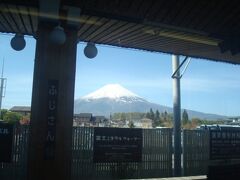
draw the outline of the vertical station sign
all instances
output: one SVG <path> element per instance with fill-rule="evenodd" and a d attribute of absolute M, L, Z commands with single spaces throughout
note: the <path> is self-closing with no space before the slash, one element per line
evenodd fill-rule
<path fill-rule="evenodd" d="M 4 163 L 11 162 L 12 158 L 12 152 L 13 136 L 13 125 L 5 123 L 0 123 L 0 162 L 6 162 Z"/>
<path fill-rule="evenodd" d="M 94 153 L 93 160 L 95 163 L 106 162 L 141 162 L 142 160 L 142 129 L 128 128 L 104 128 L 96 127 L 98 128 L 94 128 Z"/>
<path fill-rule="evenodd" d="M 55 148 L 56 134 L 56 130 L 57 112 L 57 107 L 58 89 L 58 81 L 56 80 L 50 80 L 48 81 L 47 98 L 47 127 L 45 143 L 45 160 L 53 160 L 55 156 Z"/>

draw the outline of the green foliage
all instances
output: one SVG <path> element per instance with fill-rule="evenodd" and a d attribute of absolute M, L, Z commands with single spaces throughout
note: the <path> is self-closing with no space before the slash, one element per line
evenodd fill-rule
<path fill-rule="evenodd" d="M 134 121 L 129 121 L 129 125 L 128 123 L 129 128 L 134 128 L 135 126 L 133 122 Z"/>
<path fill-rule="evenodd" d="M 188 123 L 189 123 L 189 119 L 187 111 L 184 109 L 182 116 L 182 124 L 184 125 Z"/>
<path fill-rule="evenodd" d="M 125 113 L 121 113 L 120 120 L 122 121 L 126 121 L 126 114 Z"/>
<path fill-rule="evenodd" d="M 127 113 L 113 113 L 115 114 L 111 115 L 111 119 L 118 120 L 124 119 L 125 118 L 126 120 L 137 119 L 141 119 L 145 117 L 145 113 L 135 112 L 131 112 Z"/>
<path fill-rule="evenodd" d="M 3 120 L 3 118 L 8 111 L 7 109 L 1 109 L 1 114 L 0 119 Z"/>
<path fill-rule="evenodd" d="M 4 115 L 3 118 L 3 120 L 7 122 L 7 123 L 14 124 L 19 122 L 22 117 L 22 115 L 18 113 L 14 112 L 7 111 Z"/>
<path fill-rule="evenodd" d="M 150 113 L 149 111 L 150 115 L 150 119 L 154 120 L 155 115 L 151 107 L 150 109 Z"/>
<path fill-rule="evenodd" d="M 163 116 L 163 121 L 167 121 L 169 115 L 168 115 L 167 111 L 164 111 L 164 113 L 161 113 L 162 118 Z"/>
<path fill-rule="evenodd" d="M 148 111 L 146 114 L 146 118 L 151 119 L 150 113 Z"/>
<path fill-rule="evenodd" d="M 158 121 L 160 121 L 160 114 L 158 110 L 156 110 L 155 116 L 155 120 Z"/>
<path fill-rule="evenodd" d="M 152 119 L 153 123 L 153 127 L 161 126 L 162 127 L 167 127 L 172 128 L 173 126 L 173 113 L 168 113 L 167 111 L 161 112 L 158 111 L 160 110 L 156 110 L 154 114 L 154 112 L 152 108 L 148 111 L 150 112 L 143 113 L 137 112 L 133 112 L 123 113 L 124 112 L 117 113 L 113 113 L 115 114 L 111 115 L 111 119 L 116 120 L 120 120 L 124 121 L 128 120 L 129 122 L 128 126 L 130 127 L 134 127 L 134 124 L 132 120 L 140 120 L 144 118 Z M 182 116 L 182 127 L 185 129 L 194 129 L 198 126 L 202 124 L 210 125 L 213 124 L 224 124 L 224 121 L 222 120 L 215 121 L 203 119 L 195 118 L 190 119 L 186 110 L 184 110 Z"/>

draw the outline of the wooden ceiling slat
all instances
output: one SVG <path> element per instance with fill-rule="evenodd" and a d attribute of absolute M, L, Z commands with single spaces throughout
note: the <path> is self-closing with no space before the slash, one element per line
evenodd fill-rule
<path fill-rule="evenodd" d="M 219 14 L 219 11 L 224 12 L 231 12 L 232 10 L 231 6 L 226 6 L 226 4 L 221 4 L 220 1 L 218 7 L 219 9 L 215 8 L 217 9 L 213 12 L 215 13 L 209 13 L 207 17 L 208 20 L 204 21 L 202 21 L 202 28 L 205 32 L 206 29 L 208 32 L 213 32 L 217 30 L 215 29 L 219 26 L 220 29 L 218 29 L 219 32 L 222 31 L 222 28 L 218 25 L 225 19 L 227 18 L 221 14 Z"/>
<path fill-rule="evenodd" d="M 84 17 L 84 21 L 80 24 L 82 24 L 78 32 L 78 36 L 82 36 L 82 34 L 83 34 L 88 30 L 91 25 L 88 23 L 87 22 L 92 20 L 90 19 L 94 19 L 94 20 L 96 19 L 90 16 L 89 16 L 85 19 Z"/>
<path fill-rule="evenodd" d="M 182 7 L 182 2 L 178 1 L 177 0 L 174 4 L 174 8 L 169 7 L 169 11 L 166 15 L 166 16 L 163 17 L 161 21 L 163 23 L 171 22 L 174 23 L 175 19 L 175 18 L 180 11 L 181 11 Z"/>
<path fill-rule="evenodd" d="M 148 10 L 149 12 L 149 9 L 152 5 L 153 4 L 153 0 L 148 0 L 150 1 L 145 2 L 147 1 L 142 1 L 141 4 L 139 4 L 137 12 L 138 16 L 141 16 L 139 17 L 144 18 L 147 12 Z"/>
<path fill-rule="evenodd" d="M 193 29 L 196 28 L 195 24 L 192 23 L 195 22 L 196 22 L 197 25 L 202 23 L 202 21 L 206 21 L 206 19 L 202 18 L 206 15 L 204 14 L 210 14 L 214 12 L 214 8 L 215 4 L 213 4 L 214 2 L 213 0 L 210 4 L 210 1 L 209 4 L 206 4 L 206 1 L 198 1 L 198 4 L 195 5 L 199 7 L 194 9 L 196 10 L 192 12 L 194 14 L 188 19 L 189 20 L 184 23 L 186 23 L 186 27 Z"/>
<path fill-rule="evenodd" d="M 99 27 L 96 28 L 94 32 L 93 31 L 91 36 L 93 37 L 98 36 L 96 35 L 104 31 L 105 30 L 105 26 L 107 26 L 107 25 L 111 20 L 103 18 L 101 19 L 104 19 L 105 22 Z M 81 37 L 79 38 L 83 40 L 83 38 Z M 81 29 L 80 27 L 80 31 L 81 33 Z"/>
<path fill-rule="evenodd" d="M 166 4 L 165 9 L 166 9 L 164 13 L 160 18 L 159 16 L 159 21 L 162 22 L 163 22 L 165 18 L 169 16 L 170 12 L 174 12 L 175 8 L 175 4 L 177 3 L 177 0 L 171 0 L 173 1 L 168 1 Z M 174 5 L 174 10 L 172 9 L 173 7 Z"/>
<path fill-rule="evenodd" d="M 223 54 L 217 53 L 218 54 L 214 53 L 218 50 L 215 49 L 210 53 L 206 51 L 203 49 L 200 51 L 204 54 L 197 54 L 198 51 L 192 53 L 191 51 L 188 51 L 188 49 L 184 52 L 180 52 L 176 53 L 176 49 L 180 48 L 182 47 L 181 42 L 177 47 L 172 46 L 172 42 L 168 44 L 162 46 L 162 50 L 161 48 L 160 52 L 156 45 L 152 46 L 153 47 L 146 45 L 147 46 L 142 46 L 134 44 L 131 45 L 133 46 L 128 46 L 124 44 L 112 43 L 114 42 L 108 44 L 108 45 L 121 47 L 126 48 L 136 49 L 140 50 L 154 52 L 167 53 L 171 53 L 182 55 L 187 55 L 191 57 L 207 59 L 204 57 L 209 57 L 209 59 L 216 61 L 221 61 L 220 59 L 236 64 L 237 61 L 240 57 L 239 55 L 237 55 L 233 57 L 230 55 L 232 54 L 227 53 Z M 170 49 L 175 49 L 175 51 L 170 51 Z M 232 58 L 233 59 L 229 59 L 229 57 L 232 57 Z"/>
<path fill-rule="evenodd" d="M 89 0 L 80 0 L 80 2 L 79 2 L 81 5 L 81 12 L 84 12 L 85 10 L 86 5 L 88 1 Z"/>
<path fill-rule="evenodd" d="M 29 15 L 26 15 L 20 14 L 21 20 L 24 25 L 25 29 L 26 30 L 28 34 L 33 34 L 31 26 L 32 26 L 30 20 Z M 28 9 L 27 8 L 23 6 L 20 6 L 18 7 L 20 11 L 23 11 L 28 12 Z"/>
<path fill-rule="evenodd" d="M 97 26 L 91 26 L 93 27 L 89 30 L 84 32 L 86 33 L 81 35 L 81 39 L 84 39 L 85 37 L 89 37 L 90 34 L 92 37 L 96 36 L 96 35 L 100 29 L 104 27 L 108 22 L 109 22 L 111 21 L 104 18 L 100 18 L 102 19 L 98 22 L 102 22 L 100 23 L 102 24 L 100 28 Z"/>
<path fill-rule="evenodd" d="M 205 11 L 205 13 L 201 15 L 200 14 L 198 18 L 194 18 L 196 19 L 192 22 L 194 23 L 193 28 L 196 29 L 203 31 L 204 31 L 204 30 L 206 26 L 206 24 L 210 24 L 208 23 L 210 22 L 218 16 L 218 12 L 221 11 L 219 12 L 223 11 L 225 6 L 224 7 L 223 1 L 218 1 L 220 2 L 216 3 L 214 9 L 218 9 L 214 11 L 210 8 L 210 5 L 207 11 Z M 211 22 L 212 28 L 214 26 L 215 28 L 215 26 L 214 24 L 213 26 Z M 204 19 L 208 19 L 208 21 L 206 20 Z M 208 27 L 209 29 L 209 26 Z"/>
<path fill-rule="evenodd" d="M 119 41 L 119 38 L 118 38 L 121 34 L 126 32 L 128 30 L 134 27 L 135 26 L 137 25 L 135 24 L 133 24 L 125 23 L 123 26 L 110 34 L 107 35 L 101 38 L 101 41 L 108 41 L 109 38 L 118 39 Z"/>
<path fill-rule="evenodd" d="M 122 0 L 118 0 L 117 8 L 118 6 L 120 10 L 120 12 L 125 11 L 128 13 L 126 14 L 133 15 L 134 14 L 129 7 L 132 5 L 133 1 L 131 0 L 132 1 L 127 0 L 123 1 Z"/>
<path fill-rule="evenodd" d="M 112 30 L 108 32 L 110 33 L 105 34 L 101 35 L 103 34 L 99 34 L 98 37 L 98 41 L 104 41 L 104 40 L 109 38 L 110 37 L 115 37 L 113 36 L 117 35 L 118 32 L 121 32 L 122 29 L 124 29 L 124 27 L 127 27 L 125 26 L 129 24 L 125 22 L 123 22 L 119 23 L 118 25 L 116 25 L 114 29 L 110 29 Z"/>
<path fill-rule="evenodd" d="M 29 13 L 27 18 L 29 19 L 29 27 L 30 25 L 29 29 L 31 29 L 32 34 L 36 34 L 35 33 L 33 25 L 32 19 L 30 14 Z M 27 11 L 30 12 L 29 6 L 28 8 L 27 6 Z"/>
<path fill-rule="evenodd" d="M 127 44 L 129 42 L 133 43 L 134 41 L 134 44 L 138 44 L 139 42 L 139 44 L 149 42 L 158 40 L 158 38 L 154 36 L 146 34 L 139 34 L 133 38 L 126 39 L 122 39 L 121 41 Z"/>
<path fill-rule="evenodd" d="M 131 7 L 132 8 L 130 8 L 133 13 L 135 12 L 136 14 L 139 10 L 139 9 L 141 6 L 143 2 L 143 0 L 134 0 L 134 4 L 133 2 Z"/>
<path fill-rule="evenodd" d="M 153 17 L 153 21 L 157 22 L 161 22 L 161 20 L 163 17 L 168 11 L 167 7 L 169 6 L 169 2 L 167 1 L 162 1 L 162 2 L 158 8 L 157 12 Z"/>
<path fill-rule="evenodd" d="M 15 23 L 14 25 L 14 22 L 12 18 L 10 17 L 10 13 L 8 12 L 6 12 L 7 7 L 3 4 L 0 4 L 0 9 L 6 10 L 5 11 L 4 13 L 0 12 L 0 13 L 2 17 L 3 20 L 4 18 L 4 23 L 8 24 L 8 25 L 11 30 L 11 32 L 19 32 L 18 25 L 17 27 Z"/>
<path fill-rule="evenodd" d="M 125 39 L 131 40 L 130 37 L 133 38 L 136 36 L 138 36 L 138 35 L 137 31 L 143 27 L 142 25 L 137 24 L 134 26 L 129 27 L 126 31 L 121 32 L 118 34 L 113 36 L 112 38 L 112 36 L 109 38 L 102 41 L 105 43 L 112 41 L 115 42 L 119 42 L 120 40 L 120 44 L 122 40 Z"/>
<path fill-rule="evenodd" d="M 84 26 L 86 22 L 90 17 L 88 16 L 81 16 L 80 18 L 82 22 L 80 24 L 78 29 L 80 29 Z M 78 35 L 79 35 L 79 34 L 78 33 Z"/>
<path fill-rule="evenodd" d="M 133 39 L 130 41 L 125 40 L 127 41 L 125 42 L 129 42 L 124 44 L 128 45 L 130 44 L 147 45 L 156 45 L 156 47 L 157 49 L 161 48 L 161 46 L 164 46 L 168 44 L 171 44 L 173 46 L 179 45 L 176 43 L 180 41 L 172 38 L 170 38 L 155 36 L 146 35 L 142 38 L 137 38 Z M 162 45 L 160 46 L 159 45 L 159 44 Z"/>
<path fill-rule="evenodd" d="M 139 36 L 140 32 L 143 28 L 143 26 L 139 24 L 137 25 L 136 26 L 132 28 L 127 30 L 128 31 L 121 33 L 123 34 L 119 34 L 118 36 L 113 37 L 109 40 L 107 41 L 118 41 L 120 40 L 121 42 L 132 41 L 130 40 L 134 39 Z"/>
<path fill-rule="evenodd" d="M 8 31 L 12 32 L 10 27 L 9 26 L 6 22 L 4 18 L 2 16 L 0 12 L 0 23 L 4 29 L 3 30 L 2 32 L 8 32 Z"/>
<path fill-rule="evenodd" d="M 106 29 L 110 28 L 113 24 L 117 23 L 117 21 L 111 20 L 107 20 L 106 22 L 95 31 L 93 35 L 86 37 L 88 38 L 95 39 L 93 38 L 98 37 L 99 34 L 104 33 Z M 85 41 L 81 36 L 79 37 L 80 39 Z"/>
<path fill-rule="evenodd" d="M 124 0 L 109 0 L 105 3 L 109 5 L 108 6 L 107 8 L 110 9 L 109 12 L 109 13 L 114 14 L 112 13 L 121 14 L 123 12 L 127 14 L 125 15 L 130 15 L 131 17 L 132 13 L 132 10 L 131 12 L 129 7 L 132 5 L 132 1 Z"/>
<path fill-rule="evenodd" d="M 110 23 L 109 21 L 108 28 L 106 28 L 102 33 L 98 34 L 98 36 L 93 37 L 95 38 L 91 38 L 95 40 L 93 41 L 97 40 L 95 41 L 100 41 L 101 38 L 113 32 L 124 24 L 122 23 L 124 22 L 120 23 L 117 21 L 111 21 Z"/>
<path fill-rule="evenodd" d="M 3 13 L 0 12 L 0 21 L 5 25 L 3 26 L 7 27 L 6 31 L 5 32 L 9 31 L 10 32 L 14 32 L 14 29 L 10 23 L 8 22 L 3 14 Z"/>
<path fill-rule="evenodd" d="M 184 16 L 186 17 L 182 18 L 181 26 L 182 24 L 185 27 L 189 28 L 189 23 L 191 23 L 193 19 L 197 16 L 200 11 L 198 8 L 199 6 L 200 8 L 205 1 L 189 1 L 189 3 L 191 7 L 189 13 Z M 190 17 L 189 14 L 192 14 Z"/>
<path fill-rule="evenodd" d="M 90 23 L 88 28 L 83 32 L 81 34 L 82 38 L 85 38 L 89 36 L 89 34 L 93 33 L 98 27 L 93 23 L 92 24 Z M 101 23 L 102 23 L 101 20 L 101 18 L 98 18 L 96 21 L 96 22 Z M 87 22 L 86 20 L 85 24 Z"/>
<path fill-rule="evenodd" d="M 31 15 L 30 16 L 30 22 L 32 27 L 31 27 L 34 34 L 36 33 L 38 24 L 38 17 Z M 29 10 L 30 14 L 34 14 L 34 12 L 37 12 L 37 9 L 32 8 L 28 8 L 28 12 Z"/>
<path fill-rule="evenodd" d="M 152 3 L 149 8 L 146 12 L 144 16 L 144 20 L 145 19 L 150 21 L 154 19 L 153 18 L 157 13 L 159 9 L 160 6 L 161 8 L 161 1 L 157 1 L 155 0 L 153 1 L 152 2 Z"/>
<path fill-rule="evenodd" d="M 236 17 L 238 17 L 240 12 L 239 11 L 237 8 L 233 8 L 239 5 L 239 3 L 234 4 L 233 2 L 228 8 L 224 13 L 228 15 L 221 19 L 220 19 L 216 22 L 215 31 L 217 30 L 223 34 L 226 34 L 228 36 L 235 34 L 239 34 L 239 29 L 235 31 L 233 31 L 232 27 L 239 23 L 239 21 L 236 21 Z M 207 24 L 206 27 L 208 26 Z"/>
<path fill-rule="evenodd" d="M 21 18 L 19 13 L 15 12 L 12 12 L 12 8 L 13 9 L 17 10 L 17 6 L 13 5 L 7 5 L 9 6 L 5 6 L 7 7 L 9 12 L 7 18 L 8 16 L 8 20 L 12 22 L 14 28 L 18 30 L 17 33 L 25 34 L 24 33 L 26 32 L 26 28 L 25 30 L 24 25 Z"/>
<path fill-rule="evenodd" d="M 5 31 L 5 27 L 4 24 L 2 24 L 1 20 L 0 22 L 0 32 L 4 32 Z"/>
<path fill-rule="evenodd" d="M 171 47 L 176 48 L 176 47 L 181 51 L 185 51 L 202 50 L 200 49 L 206 50 L 205 46 L 204 46 L 200 44 L 197 45 L 193 43 L 185 42 L 185 46 L 182 46 L 180 42 L 181 41 L 171 39 L 169 38 L 160 38 L 159 40 L 154 42 L 148 43 L 139 43 L 139 45 L 144 46 L 155 47 L 157 49 L 161 48 L 166 48 L 170 46 Z M 211 46 L 209 46 L 207 51 L 209 51 L 210 52 L 213 47 Z"/>
<path fill-rule="evenodd" d="M 190 12 L 192 9 L 192 4 L 190 2 L 192 1 L 186 0 L 182 3 L 184 3 L 184 7 L 182 7 L 182 8 L 178 13 L 178 14 L 175 18 L 175 23 L 173 23 L 177 26 L 179 26 L 184 27 L 183 20 L 189 16 Z"/>

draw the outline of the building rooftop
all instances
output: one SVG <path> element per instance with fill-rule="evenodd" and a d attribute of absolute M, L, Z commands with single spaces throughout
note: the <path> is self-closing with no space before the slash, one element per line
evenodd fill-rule
<path fill-rule="evenodd" d="M 14 106 L 8 110 L 11 110 L 9 111 L 18 112 L 31 112 L 31 107 L 29 106 Z"/>

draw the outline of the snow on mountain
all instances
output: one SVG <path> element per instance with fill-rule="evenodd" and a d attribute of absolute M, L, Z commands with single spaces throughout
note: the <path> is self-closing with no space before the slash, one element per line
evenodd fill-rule
<path fill-rule="evenodd" d="M 113 99 L 117 101 L 127 102 L 136 101 L 145 101 L 144 99 L 137 95 L 138 94 L 133 93 L 125 88 L 118 84 L 108 84 L 97 90 L 81 98 L 82 100 L 86 100 L 89 101 L 98 99 L 105 98 Z"/>

